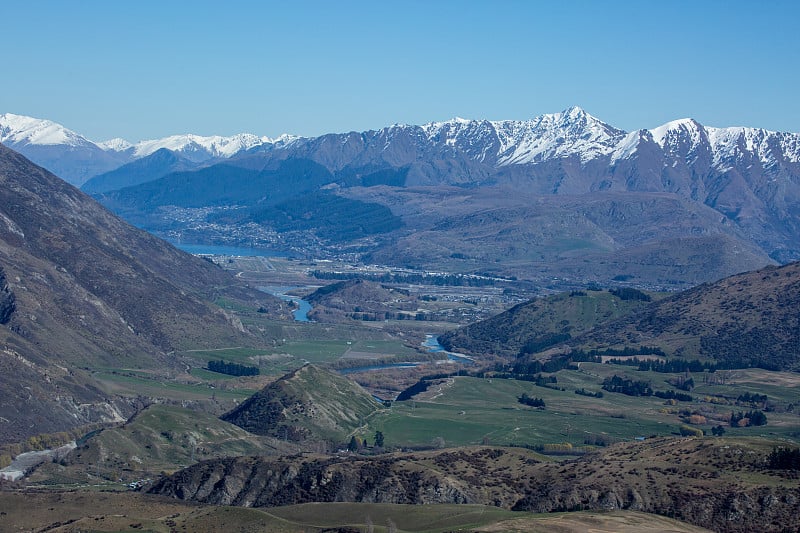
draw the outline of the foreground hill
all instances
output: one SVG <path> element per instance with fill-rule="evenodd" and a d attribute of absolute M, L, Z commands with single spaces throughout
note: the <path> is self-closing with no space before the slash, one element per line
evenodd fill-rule
<path fill-rule="evenodd" d="M 779 267 L 770 267 L 729 277 L 716 282 L 701 285 L 652 304 L 644 309 L 576 339 L 575 344 L 604 347 L 610 346 L 647 345 L 660 346 L 669 353 L 689 358 L 706 357 L 734 367 L 754 366 L 774 370 L 800 370 L 800 261 Z"/>
<path fill-rule="evenodd" d="M 392 528 L 405 532 L 424 532 L 465 530 L 487 532 L 513 531 L 535 533 L 584 533 L 590 530 L 594 532 L 657 533 L 669 532 L 702 533 L 708 530 L 665 517 L 632 511 L 558 513 L 550 516 L 504 510 L 493 506 L 461 505 L 414 506 L 408 505 L 335 503 L 294 505 L 264 510 L 202 505 L 136 492 L 94 492 L 71 491 L 67 492 L 0 492 L 0 506 L 8 511 L 0 517 L 0 527 L 9 531 L 51 531 L 59 533 L 88 530 L 125 531 L 133 529 L 163 532 L 174 530 L 203 533 L 210 531 L 257 531 L 261 533 L 298 533 L 376 531 Z"/>
<path fill-rule="evenodd" d="M 245 457 L 203 462 L 161 479 L 150 492 L 190 501 L 249 507 L 267 507 L 307 502 L 444 503 L 475 503 L 536 512 L 631 509 L 669 516 L 718 531 L 783 531 L 791 525 L 800 507 L 800 487 L 796 481 L 764 468 L 771 444 L 757 441 L 745 443 L 727 440 L 662 438 L 640 443 L 625 443 L 566 463 L 543 462 L 538 455 L 520 449 L 476 448 L 367 457 L 345 457 L 327 458 L 301 457 L 273 459 Z"/>
<path fill-rule="evenodd" d="M 299 369 L 286 375 L 255 394 L 221 418 L 252 433 L 298 442 L 311 441 L 327 441 L 337 444 L 345 443 L 351 432 L 365 423 L 365 419 L 381 407 L 370 394 L 352 381 L 336 373 L 308 363 Z"/>
<path fill-rule="evenodd" d="M 255 435 L 206 413 L 174 406 L 153 404 L 140 411 L 121 426 L 102 430 L 80 442 L 78 446 L 58 464 L 50 464 L 38 469 L 30 481 L 35 482 L 39 479 L 56 478 L 63 480 L 72 477 L 77 482 L 85 481 L 86 473 L 115 482 L 122 476 L 128 481 L 154 476 L 163 471 L 172 471 L 204 459 L 253 454 L 268 455 L 286 451 L 288 447 L 283 443 Z"/>
<path fill-rule="evenodd" d="M 145 368 L 165 375 L 181 367 L 169 354 L 174 349 L 254 344 L 257 340 L 245 333 L 240 323 L 205 299 L 222 291 L 243 298 L 259 298 L 265 308 L 276 309 L 279 305 L 270 297 L 237 289 L 229 275 L 212 264 L 179 251 L 166 243 L 126 224 L 81 192 L 11 150 L 0 145 L 0 355 L 0 390 L 4 399 L 0 407 L 0 441 L 18 440 L 31 434 L 65 430 L 85 423 L 124 418 L 131 412 L 126 402 L 100 390 L 87 371 L 93 368 Z"/>

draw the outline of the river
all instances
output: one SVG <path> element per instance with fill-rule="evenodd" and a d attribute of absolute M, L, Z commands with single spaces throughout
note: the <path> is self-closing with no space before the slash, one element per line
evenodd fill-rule
<path fill-rule="evenodd" d="M 470 356 L 464 354 L 446 351 L 443 346 L 440 345 L 436 336 L 430 334 L 426 334 L 426 340 L 421 344 L 431 352 L 437 353 L 442 352 L 446 355 L 449 360 L 466 364 L 474 364 L 474 359 Z"/>
<path fill-rule="evenodd" d="M 312 306 L 309 302 L 298 297 L 288 294 L 288 292 L 299 287 L 268 286 L 256 287 L 259 290 L 280 298 L 286 301 L 294 302 L 298 307 L 293 313 L 294 320 L 300 322 L 309 322 L 308 314 L 311 310 Z"/>

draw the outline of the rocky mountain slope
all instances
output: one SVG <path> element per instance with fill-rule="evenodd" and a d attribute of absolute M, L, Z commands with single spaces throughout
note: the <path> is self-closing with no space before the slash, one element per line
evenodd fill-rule
<path fill-rule="evenodd" d="M 267 309 L 281 305 L 265 294 L 257 295 L 236 287 L 234 280 L 217 266 L 184 253 L 142 231 L 129 226 L 75 188 L 7 148 L 0 146 L 0 268 L 3 272 L 0 293 L 2 321 L 0 325 L 0 390 L 4 399 L 0 407 L 0 441 L 18 440 L 28 435 L 71 428 L 85 423 L 125 418 L 125 402 L 99 389 L 88 371 L 94 367 L 150 369 L 165 375 L 176 370 L 180 364 L 168 354 L 177 348 L 251 344 L 256 342 L 235 319 L 207 301 L 210 296 L 226 292 L 244 298 L 259 298 Z"/>
<path fill-rule="evenodd" d="M 364 424 L 366 418 L 382 407 L 371 395 L 354 382 L 336 373 L 311 364 L 307 364 L 277 380 L 249 398 L 233 410 L 221 417 L 224 421 L 229 422 L 257 435 L 266 435 L 285 440 L 300 442 L 328 441 L 340 445 L 345 444 L 350 433 Z"/>
<path fill-rule="evenodd" d="M 666 515 L 718 531 L 783 531 L 800 509 L 799 483 L 765 467 L 769 443 L 742 443 L 724 440 L 662 438 L 640 443 L 620 444 L 576 460 L 560 463 L 543 462 L 536 454 L 516 449 L 478 448 L 370 457 L 317 458 L 308 456 L 276 459 L 245 457 L 203 462 L 161 479 L 150 492 L 198 502 L 253 507 L 266 507 L 298 503 L 340 501 L 426 504 L 441 503 L 477 503 L 537 512 L 630 509 Z"/>

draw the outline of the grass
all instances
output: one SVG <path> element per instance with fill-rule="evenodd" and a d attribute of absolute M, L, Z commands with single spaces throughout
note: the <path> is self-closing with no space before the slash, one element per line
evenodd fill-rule
<path fill-rule="evenodd" d="M 566 370 L 557 373 L 558 383 L 565 391 L 536 386 L 530 382 L 511 380 L 458 377 L 431 386 L 428 391 L 411 400 L 394 403 L 391 409 L 378 412 L 370 421 L 365 436 L 379 430 L 385 434 L 387 443 L 399 446 L 429 446 L 436 437 L 442 438 L 449 447 L 482 443 L 526 445 L 569 442 L 574 446 L 582 446 L 587 436 L 603 434 L 612 440 L 631 440 L 640 436 L 676 434 L 684 421 L 680 416 L 681 411 L 698 412 L 707 416 L 708 424 L 697 426 L 709 433 L 712 426 L 722 424 L 727 434 L 734 436 L 764 436 L 798 442 L 800 436 L 796 414 L 782 411 L 798 397 L 798 387 L 781 388 L 761 384 L 770 380 L 763 370 L 741 371 L 735 383 L 724 385 L 699 385 L 692 393 L 696 400 L 692 402 L 679 402 L 673 406 L 656 397 L 635 397 L 604 391 L 603 399 L 574 394 L 579 387 L 591 391 L 601 391 L 602 380 L 609 375 L 624 373 L 633 379 L 650 381 L 657 390 L 674 389 L 665 380 L 676 375 L 639 372 L 630 367 L 583 363 L 580 370 Z M 765 427 L 730 428 L 726 421 L 732 411 L 749 411 L 750 406 L 720 405 L 697 401 L 709 393 L 721 394 L 734 399 L 744 392 L 755 392 L 767 395 L 779 408 L 767 414 L 769 422 Z M 543 399 L 547 407 L 542 410 L 524 406 L 516 400 L 523 393 Z"/>
<path fill-rule="evenodd" d="M 609 513 L 588 512 L 539 515 L 530 513 L 513 512 L 481 505 L 435 505 L 423 506 L 337 503 L 329 504 L 310 504 L 263 509 L 203 506 L 136 493 L 121 493 L 72 491 L 27 493 L 0 492 L 0 508 L 5 510 L 0 519 L 0 528 L 4 531 L 37 531 L 52 528 L 58 521 L 73 531 L 117 532 L 126 531 L 148 531 L 162 533 L 178 530 L 191 532 L 224 531 L 279 533 L 302 532 L 324 528 L 350 527 L 365 532 L 371 523 L 373 532 L 384 533 L 391 529 L 401 532 L 439 533 L 458 530 L 481 531 L 513 531 L 528 532 L 561 531 L 567 533 L 583 531 L 661 531 L 694 532 L 703 530 L 663 517 L 642 513 L 618 511 Z"/>

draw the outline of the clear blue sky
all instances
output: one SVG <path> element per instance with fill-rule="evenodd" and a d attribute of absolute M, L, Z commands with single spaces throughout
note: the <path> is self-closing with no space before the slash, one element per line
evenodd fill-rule
<path fill-rule="evenodd" d="M 250 132 L 273 137 L 285 132 L 302 135 L 373 129 L 396 123 L 418 124 L 451 118 L 524 119 L 578 105 L 604 121 L 626 130 L 654 127 L 674 118 L 692 117 L 710 126 L 746 125 L 800 133 L 800 1 L 670 1 L 474 1 L 246 1 L 23 1 L 0 2 L 0 40 L 4 57 L 0 69 L 0 111 L 52 119 L 96 141 L 118 136 L 133 141 L 189 132 L 205 135 Z"/>

